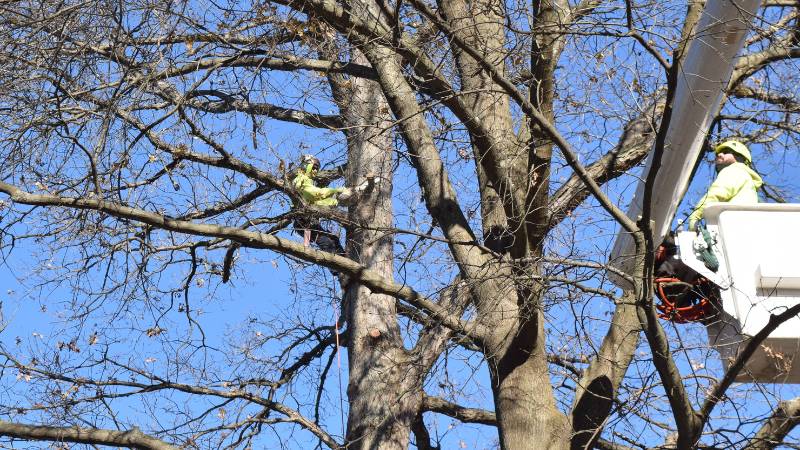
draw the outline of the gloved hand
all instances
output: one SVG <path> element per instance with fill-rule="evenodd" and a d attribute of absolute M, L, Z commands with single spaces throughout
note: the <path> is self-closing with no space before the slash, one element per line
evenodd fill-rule
<path fill-rule="evenodd" d="M 704 263 L 705 267 L 716 273 L 719 268 L 719 261 L 712 248 L 716 242 L 716 237 L 711 234 L 706 228 L 698 226 L 697 229 L 697 234 L 693 241 L 693 250 L 697 258 Z"/>
<path fill-rule="evenodd" d="M 344 187 L 345 188 L 338 188 L 337 200 L 341 203 L 346 204 L 354 197 L 354 193 L 352 189 Z"/>
<path fill-rule="evenodd" d="M 699 233 L 693 238 L 692 244 L 693 250 L 697 253 L 701 253 L 709 248 L 708 244 L 701 233 Z"/>
<path fill-rule="evenodd" d="M 377 177 L 375 176 L 368 175 L 365 180 L 355 187 L 354 190 L 359 194 L 373 190 L 376 184 Z"/>
<path fill-rule="evenodd" d="M 370 183 L 369 184 L 369 180 L 365 180 L 357 186 L 356 185 L 355 189 L 358 193 L 362 193 L 366 191 L 369 187 Z"/>
<path fill-rule="evenodd" d="M 373 190 L 375 186 L 375 181 L 377 177 L 369 176 L 367 178 L 356 186 L 351 188 L 343 187 L 344 188 L 339 188 L 340 192 L 337 196 L 337 199 L 342 206 L 349 206 L 358 203 L 365 194 L 367 194 Z"/>

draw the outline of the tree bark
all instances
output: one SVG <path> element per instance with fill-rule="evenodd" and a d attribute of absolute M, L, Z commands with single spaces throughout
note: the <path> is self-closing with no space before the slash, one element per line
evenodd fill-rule
<path fill-rule="evenodd" d="M 56 427 L 41 425 L 26 425 L 0 421 L 0 435 L 24 440 L 79 443 L 131 448 L 145 450 L 177 450 L 177 447 L 143 433 L 137 428 L 125 431 L 71 427 Z"/>
<path fill-rule="evenodd" d="M 629 294 L 624 296 L 616 308 L 608 331 L 594 359 L 586 370 L 577 386 L 572 411 L 572 436 L 571 449 L 576 450 L 593 448 L 611 411 L 616 394 L 633 357 L 639 338 L 640 326 L 636 310 L 635 297 Z"/>
<path fill-rule="evenodd" d="M 422 400 L 418 389 L 408 387 L 419 385 L 416 373 L 409 369 L 407 352 L 403 347 L 398 324 L 394 297 L 375 293 L 362 285 L 352 283 L 345 286 L 344 308 L 348 325 L 348 347 L 349 373 L 348 388 L 349 410 L 346 437 L 348 449 L 407 449 L 412 427 Z M 348 152 L 347 186 L 355 186 L 363 182 L 367 176 L 379 176 L 379 183 L 362 197 L 361 201 L 350 208 L 349 215 L 353 223 L 368 225 L 371 229 L 352 227 L 347 231 L 348 254 L 356 261 L 381 274 L 388 280 L 393 280 L 393 241 L 391 235 L 380 230 L 391 228 L 393 221 L 391 197 L 392 187 L 392 141 L 390 131 L 390 118 L 386 102 L 378 84 L 365 79 L 353 78 L 344 83 L 340 80 L 332 80 L 339 105 L 347 124 Z M 354 49 L 354 63 L 369 64 L 362 54 Z"/>
<path fill-rule="evenodd" d="M 553 395 L 544 347 L 544 328 L 542 320 L 531 319 L 521 327 L 517 338 L 513 339 L 509 348 L 498 361 L 490 361 L 493 384 L 493 391 L 498 422 L 501 447 L 506 450 L 522 450 L 532 448 L 535 438 L 535 447 L 542 449 L 569 449 L 569 423 L 566 417 L 557 409 Z"/>
<path fill-rule="evenodd" d="M 509 108 L 509 98 L 482 68 L 478 61 L 462 49 L 455 45 L 454 54 L 464 94 L 464 100 L 495 144 L 495 148 L 483 149 L 473 136 L 473 154 L 480 187 L 482 224 L 485 245 L 498 253 L 505 253 L 513 246 L 524 245 L 523 235 L 517 236 L 523 211 L 514 209 L 511 205 L 522 205 L 524 184 L 524 178 L 513 177 L 514 168 L 524 168 L 527 162 L 524 147 L 517 141 Z M 474 48 L 493 64 L 502 68 L 504 55 L 504 43 L 503 3 L 492 0 L 469 2 L 462 0 L 439 0 L 439 6 L 450 27 L 464 43 Z M 511 202 L 504 195 L 517 195 L 516 202 Z M 489 165 L 490 160 L 498 161 L 494 166 Z M 490 159 L 484 152 L 493 152 Z M 512 185 L 516 179 L 521 185 Z"/>
<path fill-rule="evenodd" d="M 745 448 L 747 450 L 770 450 L 782 444 L 786 436 L 800 423 L 800 398 L 793 398 L 795 399 L 780 402 L 769 419 L 761 427 Z"/>

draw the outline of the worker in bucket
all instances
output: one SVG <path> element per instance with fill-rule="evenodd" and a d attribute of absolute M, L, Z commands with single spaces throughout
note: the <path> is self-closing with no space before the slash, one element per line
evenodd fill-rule
<path fill-rule="evenodd" d="M 372 178 L 353 188 L 343 187 L 336 188 L 318 187 L 315 180 L 320 169 L 320 160 L 312 155 L 305 154 L 301 157 L 300 165 L 293 180 L 293 186 L 299 192 L 306 203 L 317 207 L 335 207 L 339 205 L 349 205 L 357 203 L 363 194 L 373 187 L 373 182 Z M 294 219 L 294 228 L 296 232 L 304 236 L 304 242 L 306 246 L 313 241 L 320 250 L 336 254 L 340 256 L 345 256 L 345 252 L 340 242 L 337 234 L 332 233 L 324 228 L 318 218 L 307 215 Z"/>
<path fill-rule="evenodd" d="M 705 208 L 712 203 L 724 202 L 739 204 L 751 204 L 758 203 L 757 191 L 763 184 L 762 178 L 751 168 L 752 160 L 750 150 L 742 143 L 735 140 L 726 140 L 714 148 L 717 176 L 705 195 L 699 201 L 689 217 L 689 230 L 696 230 L 697 224 L 703 216 Z"/>
<path fill-rule="evenodd" d="M 718 289 L 707 279 L 683 263 L 678 256 L 678 249 L 672 236 L 668 236 L 656 252 L 654 276 L 654 288 L 661 302 L 657 307 L 661 313 L 661 317 L 679 323 L 693 322 L 698 321 L 706 324 L 715 322 L 720 295 Z M 689 228 L 698 233 L 692 244 L 695 255 L 713 273 L 719 268 L 719 262 L 712 248 L 716 240 L 702 227 L 698 227 L 698 222 L 702 219 L 705 208 L 712 203 L 724 202 L 742 204 L 758 203 L 757 189 L 763 184 L 761 177 L 750 167 L 752 160 L 748 148 L 740 142 L 728 139 L 715 147 L 715 161 L 717 176 L 707 192 L 700 200 L 689 218 Z"/>

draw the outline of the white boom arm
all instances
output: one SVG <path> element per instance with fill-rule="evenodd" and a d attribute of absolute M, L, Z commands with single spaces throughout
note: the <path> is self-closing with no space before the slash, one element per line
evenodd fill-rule
<path fill-rule="evenodd" d="M 741 48 L 750 25 L 760 5 L 760 0 L 708 0 L 689 46 L 687 55 L 682 67 L 675 93 L 672 115 L 665 142 L 665 146 L 660 168 L 655 179 L 651 204 L 654 238 L 658 242 L 666 236 L 677 209 L 688 187 L 689 179 L 711 122 L 720 109 L 721 101 L 735 65 L 735 57 Z M 627 273 L 631 272 L 635 249 L 632 237 L 623 230 L 618 235 L 610 260 L 612 264 Z M 649 172 L 653 157 L 651 153 L 634 197 L 627 213 L 630 218 L 637 220 L 641 217 L 644 191 L 644 179 Z M 629 287 L 629 283 L 622 278 L 612 277 L 617 285 L 623 288 Z"/>

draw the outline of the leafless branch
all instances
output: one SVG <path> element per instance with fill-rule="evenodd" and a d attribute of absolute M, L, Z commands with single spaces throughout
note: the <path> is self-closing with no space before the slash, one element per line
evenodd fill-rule
<path fill-rule="evenodd" d="M 145 450 L 174 450 L 178 448 L 163 441 L 143 433 L 137 428 L 126 431 L 122 431 L 73 427 L 55 427 L 43 425 L 29 425 L 17 424 L 5 421 L 0 421 L 0 436 L 4 436 L 27 440 L 59 442 L 67 442 L 122 447 Z"/>
<path fill-rule="evenodd" d="M 423 411 L 428 411 L 443 414 L 455 418 L 464 423 L 478 423 L 488 425 L 496 425 L 495 413 L 494 412 L 473 408 L 467 408 L 445 400 L 439 397 L 434 397 L 426 395 L 423 400 Z"/>

